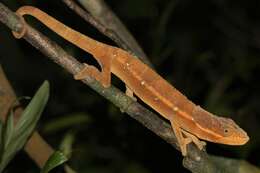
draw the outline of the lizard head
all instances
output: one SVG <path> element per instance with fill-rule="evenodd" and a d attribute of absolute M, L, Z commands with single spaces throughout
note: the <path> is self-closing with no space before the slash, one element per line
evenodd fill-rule
<path fill-rule="evenodd" d="M 218 121 L 220 122 L 221 126 L 219 130 L 222 130 L 221 137 L 219 137 L 217 143 L 220 143 L 230 145 L 242 145 L 246 143 L 249 139 L 249 138 L 246 132 L 237 125 L 233 120 L 229 118 L 217 117 Z"/>
<path fill-rule="evenodd" d="M 193 111 L 193 117 L 197 127 L 198 130 L 199 128 L 199 133 L 195 134 L 196 135 L 200 138 L 209 141 L 217 143 L 225 144 L 230 145 L 242 145 L 246 143 L 249 139 L 249 138 L 246 132 L 237 125 L 232 119 L 224 117 L 220 117 L 213 114 L 205 110 L 198 106 L 197 105 Z"/>

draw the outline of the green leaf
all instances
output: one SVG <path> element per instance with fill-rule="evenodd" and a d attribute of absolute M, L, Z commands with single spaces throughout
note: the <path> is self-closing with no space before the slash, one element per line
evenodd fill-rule
<path fill-rule="evenodd" d="M 0 119 L 0 162 L 1 162 L 4 149 L 2 148 L 4 147 L 3 140 L 3 130 L 4 126 L 2 121 Z"/>
<path fill-rule="evenodd" d="M 4 149 L 6 149 L 10 142 L 13 136 L 14 127 L 14 123 L 13 114 L 11 113 L 8 117 L 7 119 L 5 132 L 4 137 Z"/>
<path fill-rule="evenodd" d="M 63 130 L 67 128 L 69 128 L 73 126 L 79 126 L 77 125 L 86 123 L 84 124 L 91 122 L 91 119 L 89 115 L 85 113 L 81 112 L 76 112 L 78 113 L 73 113 L 56 118 L 46 124 L 43 130 L 46 133 L 54 133 L 58 131 Z"/>
<path fill-rule="evenodd" d="M 41 114 L 46 104 L 49 97 L 49 84 L 46 80 L 39 89 L 35 95 L 32 100 L 26 108 L 22 114 L 16 126 L 16 128 L 18 131 L 22 130 L 26 130 L 26 128 L 30 126 L 32 122 L 33 122 L 40 117 L 38 116 L 36 116 Z M 28 121 L 29 118 L 32 121 Z"/>
<path fill-rule="evenodd" d="M 61 143 L 59 149 L 60 147 L 60 149 L 64 154 L 65 155 L 69 158 L 70 158 L 72 151 L 72 146 L 74 142 L 75 138 L 75 132 L 68 132 L 64 137 Z"/>
<path fill-rule="evenodd" d="M 36 93 L 28 105 L 23 112 L 16 125 L 15 127 L 14 125 L 13 116 L 12 114 L 8 116 L 7 123 L 3 125 L 2 124 L 1 131 L 1 136 L 2 141 L 0 141 L 0 172 L 4 171 L 3 170 L 9 162 L 14 156 L 25 144 L 28 138 L 31 134 L 35 128 L 36 125 L 46 105 L 47 101 L 49 97 L 49 84 L 46 80 L 37 91 Z"/>
<path fill-rule="evenodd" d="M 1 145 L 2 138 L 3 124 L 1 120 L 0 121 L 0 143 Z"/>
<path fill-rule="evenodd" d="M 51 170 L 67 161 L 68 159 L 62 152 L 58 151 L 57 151 L 53 153 L 47 161 L 42 170 L 41 173 L 47 173 Z"/>

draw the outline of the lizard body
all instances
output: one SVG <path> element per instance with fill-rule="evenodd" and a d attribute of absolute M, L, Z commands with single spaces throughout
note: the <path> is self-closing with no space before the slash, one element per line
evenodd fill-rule
<path fill-rule="evenodd" d="M 93 55 L 100 65 L 102 69 L 100 72 L 97 68 L 93 66 L 85 64 L 85 68 L 74 77 L 77 79 L 83 79 L 88 75 L 101 82 L 104 87 L 109 87 L 111 79 L 111 72 L 123 81 L 132 92 L 166 119 L 170 121 L 178 141 L 180 145 L 181 151 L 184 156 L 187 154 L 186 145 L 191 142 L 194 142 L 201 150 L 205 144 L 200 139 L 217 143 L 233 145 L 244 145 L 249 139 L 245 131 L 240 128 L 234 121 L 228 118 L 220 117 L 214 115 L 198 106 L 193 103 L 148 66 L 129 53 L 119 48 L 104 44 L 95 40 L 72 29 L 37 8 L 30 6 L 23 6 L 16 12 L 19 16 L 30 15 L 36 18 L 49 28 L 65 39 L 87 52 Z M 14 33 L 17 38 L 22 36 L 26 31 L 21 32 L 23 33 Z M 26 23 L 24 29 L 26 30 Z"/>

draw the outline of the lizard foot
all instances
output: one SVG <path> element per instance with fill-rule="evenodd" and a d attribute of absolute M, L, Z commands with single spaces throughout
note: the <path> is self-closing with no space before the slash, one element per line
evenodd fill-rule
<path fill-rule="evenodd" d="M 135 98 L 134 93 L 126 84 L 126 92 L 125 92 L 127 96 L 131 97 L 134 101 L 137 101 L 136 96 Z"/>
<path fill-rule="evenodd" d="M 192 134 L 187 132 L 187 131 L 182 130 L 182 132 L 186 137 L 187 138 L 191 139 L 191 143 L 192 142 L 200 149 L 198 150 L 202 150 L 206 145 L 206 142 L 202 141 L 200 141 L 197 137 Z"/>
<path fill-rule="evenodd" d="M 170 120 L 172 127 L 178 142 L 183 156 L 186 156 L 187 154 L 187 145 L 192 142 L 201 150 L 203 149 L 206 144 L 205 142 L 201 141 L 194 135 L 180 128 L 180 126 L 174 120 Z"/>
<path fill-rule="evenodd" d="M 106 88 L 110 86 L 110 78 L 105 78 L 99 70 L 95 67 L 91 65 L 85 64 L 84 62 L 84 67 L 81 71 L 74 75 L 74 79 L 77 80 L 81 80 L 87 78 L 88 76 L 91 77 L 95 78 L 98 81 Z"/>

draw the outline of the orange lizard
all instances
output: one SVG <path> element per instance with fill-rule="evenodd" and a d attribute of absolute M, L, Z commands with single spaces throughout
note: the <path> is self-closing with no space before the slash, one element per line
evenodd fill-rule
<path fill-rule="evenodd" d="M 217 143 L 232 145 L 244 145 L 249 139 L 247 133 L 243 130 L 231 119 L 222 117 L 218 117 L 196 105 L 189 100 L 181 93 L 154 71 L 135 57 L 127 52 L 119 48 L 104 44 L 95 40 L 72 29 L 40 10 L 31 6 L 23 6 L 17 10 L 16 14 L 23 19 L 22 15 L 30 15 L 36 18 L 52 30 L 65 39 L 87 52 L 93 55 L 100 65 L 102 69 L 100 72 L 96 67 L 85 64 L 85 68 L 73 77 L 78 80 L 86 78 L 86 76 L 91 76 L 101 83 L 105 87 L 109 87 L 111 80 L 111 72 L 123 81 L 127 87 L 127 95 L 132 96 L 133 98 L 133 93 L 170 122 L 174 131 L 182 153 L 185 157 L 187 153 L 186 145 L 192 142 L 200 149 L 203 149 L 205 142 L 198 140 L 200 139 Z M 22 38 L 26 31 L 26 24 L 24 20 L 24 30 L 20 33 L 14 33 L 16 38 Z"/>

